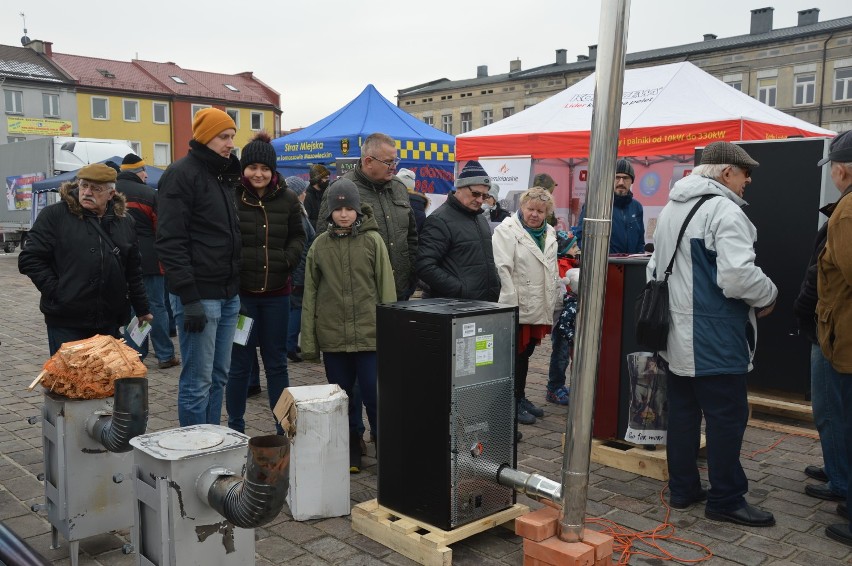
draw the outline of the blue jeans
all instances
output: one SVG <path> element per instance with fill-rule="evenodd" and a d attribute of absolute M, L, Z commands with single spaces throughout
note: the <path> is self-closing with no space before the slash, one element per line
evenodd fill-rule
<path fill-rule="evenodd" d="M 703 413 L 706 424 L 707 467 L 710 485 L 705 509 L 715 512 L 725 512 L 740 509 L 745 505 L 744 495 L 748 492 L 748 481 L 740 461 L 740 452 L 748 418 L 747 387 L 746 374 L 689 377 L 676 375 L 667 371 L 668 412 L 667 453 L 670 495 L 675 498 L 686 499 L 694 497 L 701 488 L 697 463 L 700 441 L 700 427 Z"/>
<path fill-rule="evenodd" d="M 371 431 L 371 436 L 377 437 L 377 356 L 375 351 L 347 353 L 343 352 L 323 352 L 323 359 L 326 371 L 327 379 L 330 384 L 337 384 L 346 391 L 349 401 L 349 413 L 350 429 L 353 429 L 353 414 L 356 410 L 353 394 L 353 386 L 357 381 L 366 410 Z"/>
<path fill-rule="evenodd" d="M 300 332 L 302 313 L 301 302 L 296 308 L 292 305 L 297 301 L 291 301 L 291 306 L 289 314 L 289 319 L 287 333 L 287 341 L 286 348 L 288 352 L 296 352 Z"/>
<path fill-rule="evenodd" d="M 153 345 L 158 362 L 163 362 L 171 360 L 175 353 L 174 346 L 169 335 L 169 322 L 168 313 L 165 307 L 164 294 L 164 276 L 158 275 L 145 275 L 143 278 L 150 312 L 153 316 L 151 323 L 151 331 L 141 345 L 137 346 L 130 338 L 130 332 L 126 330 L 124 336 L 128 344 L 140 353 L 142 361 L 147 357 L 149 350 L 149 341 Z"/>
<path fill-rule="evenodd" d="M 845 451 L 846 462 L 849 469 L 852 469 L 852 410 L 848 410 L 852 405 L 852 374 L 843 373 L 837 372 L 840 395 L 840 405 L 846 409 L 842 413 L 842 428 L 841 430 Z M 847 490 L 847 510 L 852 504 L 852 490 Z M 850 529 L 852 529 L 852 522 L 850 522 Z"/>
<path fill-rule="evenodd" d="M 119 327 L 115 325 L 97 328 L 56 327 L 58 326 L 47 325 L 47 332 L 50 352 L 50 356 L 56 353 L 63 343 L 91 338 L 96 335 L 107 335 L 119 338 Z"/>
<path fill-rule="evenodd" d="M 849 379 L 849 376 L 838 373 L 826 359 L 818 345 L 812 345 L 811 356 L 811 391 L 814 422 L 819 434 L 824 463 L 824 469 L 829 479 L 828 486 L 832 491 L 845 497 L 847 492 L 849 466 L 846 458 L 843 434 L 843 418 L 844 406 L 841 402 L 840 380 Z"/>
<path fill-rule="evenodd" d="M 254 322 L 246 345 L 232 344 L 231 365 L 226 390 L 226 405 L 228 416 L 228 427 L 243 433 L 245 429 L 244 413 L 245 414 L 248 389 L 257 359 L 257 347 L 260 347 L 267 383 L 267 390 L 270 409 L 274 407 L 282 393 L 289 385 L 286 342 L 290 300 L 289 296 L 256 296 L 240 295 L 240 301 L 246 313 Z M 280 426 L 276 423 L 277 432 L 284 433 Z"/>
<path fill-rule="evenodd" d="M 184 309 L 179 296 L 171 294 L 170 299 L 179 333 L 179 343 L 182 359 L 182 367 L 179 379 L 178 396 L 178 414 L 180 426 L 188 426 L 198 424 L 220 424 L 221 418 L 222 400 L 230 366 L 233 341 L 240 307 L 240 301 L 237 295 L 229 299 L 201 300 L 207 319 L 203 332 L 191 333 L 184 331 Z"/>

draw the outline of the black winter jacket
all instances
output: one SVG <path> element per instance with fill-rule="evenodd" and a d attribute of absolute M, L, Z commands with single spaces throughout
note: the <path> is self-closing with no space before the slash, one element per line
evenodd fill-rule
<path fill-rule="evenodd" d="M 48 325 L 78 328 L 99 328 L 107 326 L 121 326 L 130 320 L 130 303 L 139 316 L 149 314 L 149 310 L 142 277 L 141 262 L 133 220 L 126 212 L 124 197 L 117 192 L 108 204 L 106 212 L 101 219 L 81 206 L 78 199 L 76 183 L 65 183 L 60 190 L 61 201 L 47 207 L 41 212 L 28 235 L 27 246 L 20 252 L 18 263 L 20 272 L 30 278 L 41 293 L 40 308 Z M 93 225 L 97 221 L 118 249 L 118 256 L 111 254 L 112 247 L 108 245 Z"/>
<path fill-rule="evenodd" d="M 304 207 L 315 231 L 320 223 L 324 224 L 327 219 L 318 219 L 318 215 L 320 210 L 322 198 L 325 191 L 319 191 L 310 185 L 305 189 Z"/>
<path fill-rule="evenodd" d="M 238 293 L 241 244 L 234 193 L 241 171 L 238 159 L 232 155 L 225 159 L 195 140 L 191 140 L 189 155 L 171 164 L 161 178 L 159 185 L 159 211 L 156 247 L 159 258 L 164 267 L 170 292 L 179 296 L 183 304 L 205 299 L 229 299 Z"/>
<path fill-rule="evenodd" d="M 501 286 L 494 260 L 491 238 L 491 231 L 481 209 L 474 212 L 463 206 L 454 195 L 450 195 L 445 203 L 427 217 L 420 235 L 419 249 L 416 261 L 417 277 L 430 286 L 430 297 L 438 297 L 473 299 L 494 302 L 498 300 Z"/>
<path fill-rule="evenodd" d="M 817 283 L 818 261 L 819 256 L 826 244 L 827 236 L 828 222 L 825 222 L 818 232 L 814 245 L 814 251 L 809 261 L 808 266 L 797 297 L 794 302 L 793 309 L 798 325 L 799 333 L 813 344 L 819 344 L 817 337 L 816 307 L 818 302 Z M 837 203 L 832 203 L 819 210 L 829 218 Z"/>
<path fill-rule="evenodd" d="M 155 248 L 155 241 L 158 213 L 157 192 L 151 187 L 147 185 L 134 173 L 125 171 L 119 174 L 116 183 L 116 190 L 125 196 L 128 214 L 134 219 L 139 248 L 142 259 L 142 275 L 162 275 L 162 271 Z"/>
<path fill-rule="evenodd" d="M 410 204 L 415 218 L 417 234 L 421 232 L 423 224 L 426 218 L 426 210 L 428 209 L 430 202 L 426 196 L 420 193 L 410 190 L 408 192 Z"/>
<path fill-rule="evenodd" d="M 242 257 L 240 269 L 240 291 L 255 293 L 263 293 L 280 290 L 287 287 L 291 272 L 298 266 L 305 242 L 305 234 L 302 224 L 301 206 L 295 193 L 284 186 L 270 187 L 261 198 L 252 188 L 242 185 L 236 189 L 237 204 L 242 245 Z"/>

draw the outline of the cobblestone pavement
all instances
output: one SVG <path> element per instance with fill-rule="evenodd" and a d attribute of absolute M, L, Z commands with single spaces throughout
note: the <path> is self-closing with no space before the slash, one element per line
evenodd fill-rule
<path fill-rule="evenodd" d="M 749 426 L 746 434 L 743 461 L 750 483 L 749 501 L 773 511 L 778 524 L 770 528 L 746 528 L 705 520 L 700 504 L 685 511 L 672 511 L 668 522 L 675 528 L 675 536 L 705 545 L 714 555 L 706 564 L 780 565 L 784 564 L 823 565 L 852 563 L 852 549 L 824 537 L 824 526 L 839 521 L 834 504 L 804 495 L 804 465 L 821 462 L 821 453 L 812 429 L 802 429 L 806 436 L 794 436 Z M 0 520 L 56 564 L 71 564 L 65 540 L 58 549 L 50 549 L 50 527 L 44 512 L 31 512 L 30 505 L 44 501 L 44 485 L 36 478 L 43 470 L 40 424 L 30 425 L 26 418 L 40 414 L 42 395 L 38 389 L 29 393 L 26 389 L 48 356 L 44 321 L 38 310 L 38 295 L 30 280 L 17 272 L 17 253 L 0 255 L 0 380 Z M 285 509 L 274 522 L 256 530 L 257 564 L 318 565 L 406 565 L 414 562 L 353 531 L 349 517 L 295 522 Z M 633 530 L 653 530 L 665 519 L 666 509 L 659 498 L 665 483 L 592 463 L 586 511 L 588 517 L 602 517 Z M 550 345 L 542 345 L 532 359 L 527 394 L 536 403 L 545 406 L 546 416 L 535 425 L 521 427 L 524 437 L 518 448 L 519 467 L 526 472 L 538 472 L 559 482 L 562 456 L 560 447 L 567 409 L 543 403 Z M 521 540 L 507 529 L 498 528 L 452 545 L 455 565 L 521 565 L 523 560 Z M 160 371 L 149 357 L 150 401 L 148 432 L 177 426 L 176 387 L 180 367 Z M 122 531 L 89 538 L 81 542 L 80 565 L 134 565 L 136 557 L 121 553 L 122 544 L 129 542 L 129 532 Z M 353 504 L 376 498 L 375 448 L 369 444 L 364 471 L 351 477 L 351 495 Z M 275 432 L 265 397 L 250 398 L 246 418 L 248 435 L 269 434 Z M 290 364 L 291 385 L 325 384 L 322 366 L 308 363 Z M 676 540 L 662 543 L 672 554 L 686 558 L 697 557 L 696 549 Z M 660 565 L 663 561 L 634 553 L 630 564 Z M 541 505 L 520 495 L 518 500 L 537 508 Z"/>

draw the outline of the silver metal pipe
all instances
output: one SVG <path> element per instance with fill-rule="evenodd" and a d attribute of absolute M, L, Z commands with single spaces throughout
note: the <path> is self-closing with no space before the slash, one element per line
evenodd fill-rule
<path fill-rule="evenodd" d="M 143 377 L 126 377 L 115 380 L 114 406 L 112 414 L 95 414 L 87 422 L 87 430 L 92 438 L 103 445 L 109 451 L 115 453 L 127 452 L 131 450 L 130 439 L 145 433 L 147 425 L 148 411 L 148 379 Z"/>
<path fill-rule="evenodd" d="M 583 247 L 574 365 L 572 372 L 572 402 L 569 407 L 562 473 L 562 497 L 558 528 L 558 538 L 570 542 L 582 541 L 588 485 L 594 402 L 599 361 L 608 255 L 610 238 L 614 179 L 620 121 L 630 0 L 604 0 L 602 4 L 596 65 L 594 102 L 589 163 L 589 187 L 584 225 Z"/>
<path fill-rule="evenodd" d="M 543 476 L 536 474 L 531 474 L 514 469 L 506 465 L 500 467 L 497 473 L 497 480 L 499 484 L 513 489 L 518 492 L 526 495 L 535 499 L 545 499 L 553 502 L 559 504 L 561 500 L 562 490 L 562 486 L 557 482 Z"/>
<path fill-rule="evenodd" d="M 223 468 L 213 468 L 202 474 L 196 484 L 207 493 L 202 494 L 211 507 L 236 526 L 243 528 L 253 528 L 264 525 L 276 517 L 283 507 L 289 487 L 290 442 L 286 436 L 269 435 L 250 438 L 248 458 L 244 477 L 238 477 Z"/>

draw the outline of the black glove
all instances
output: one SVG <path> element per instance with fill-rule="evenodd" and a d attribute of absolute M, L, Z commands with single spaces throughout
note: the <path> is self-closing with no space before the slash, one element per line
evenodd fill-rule
<path fill-rule="evenodd" d="M 247 307 L 244 303 L 241 302 L 240 306 L 239 315 L 241 315 L 250 318 L 249 313 Z"/>
<path fill-rule="evenodd" d="M 207 318 L 202 304 L 200 301 L 184 304 L 184 330 L 191 333 L 203 332 L 207 322 Z"/>

